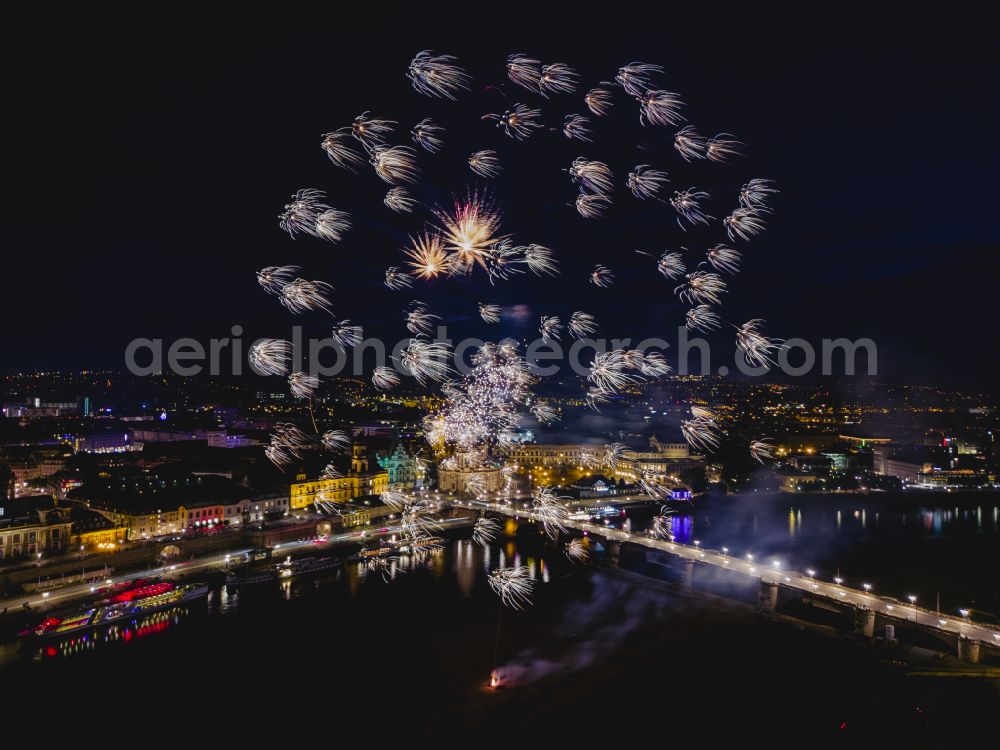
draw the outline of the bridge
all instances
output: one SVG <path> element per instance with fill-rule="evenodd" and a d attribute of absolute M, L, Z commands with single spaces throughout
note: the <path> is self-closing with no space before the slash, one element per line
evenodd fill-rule
<path fill-rule="evenodd" d="M 759 584 L 758 602 L 761 612 L 775 612 L 782 592 L 788 592 L 836 611 L 849 610 L 854 616 L 857 632 L 871 640 L 875 637 L 876 623 L 898 625 L 921 632 L 951 646 L 958 657 L 978 664 L 984 651 L 1000 656 L 1000 631 L 962 617 L 949 618 L 937 612 L 876 595 L 867 590 L 853 588 L 840 583 L 823 581 L 809 574 L 783 568 L 775 562 L 768 564 L 730 555 L 726 552 L 659 538 L 649 534 L 625 531 L 585 521 L 564 520 L 565 527 L 605 540 L 608 562 L 617 566 L 623 543 L 654 550 L 673 558 L 679 565 L 681 588 L 694 589 L 695 567 L 706 566 L 720 572 L 728 570 L 734 580 L 755 581 Z M 502 503 L 458 499 L 449 501 L 454 505 L 541 523 L 539 516 L 531 510 Z"/>

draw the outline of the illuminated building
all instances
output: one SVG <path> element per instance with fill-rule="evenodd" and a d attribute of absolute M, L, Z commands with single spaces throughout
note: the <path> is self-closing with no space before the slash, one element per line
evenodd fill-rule
<path fill-rule="evenodd" d="M 6 502 L 0 510 L 0 559 L 33 556 L 43 553 L 62 552 L 70 543 L 72 523 L 69 509 L 59 507 L 57 502 L 49 496 L 34 496 Z"/>
<path fill-rule="evenodd" d="M 388 472 L 384 470 L 370 471 L 367 447 L 361 444 L 352 444 L 351 471 L 343 476 L 329 479 L 309 479 L 306 473 L 299 473 L 289 487 L 289 504 L 291 511 L 309 508 L 318 500 L 329 502 L 344 502 L 366 495 L 379 495 L 388 488 Z"/>

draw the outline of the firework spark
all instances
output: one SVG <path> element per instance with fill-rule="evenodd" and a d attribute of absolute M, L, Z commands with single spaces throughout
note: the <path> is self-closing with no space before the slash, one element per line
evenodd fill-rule
<path fill-rule="evenodd" d="M 728 163 L 730 158 L 744 155 L 742 149 L 745 144 L 734 139 L 730 134 L 723 133 L 715 136 L 707 141 L 706 150 L 706 155 L 708 159 L 719 163 Z"/>
<path fill-rule="evenodd" d="M 394 131 L 395 121 L 379 118 L 371 118 L 367 111 L 355 118 L 351 128 L 352 136 L 369 148 L 376 147 L 383 143 L 384 139 Z"/>
<path fill-rule="evenodd" d="M 532 494 L 533 499 L 532 506 L 533 511 L 538 518 L 542 522 L 545 533 L 551 538 L 555 539 L 559 533 L 567 531 L 566 523 L 569 518 L 568 511 L 564 503 L 569 498 L 556 495 L 554 489 L 548 486 L 542 486 L 535 489 Z"/>
<path fill-rule="evenodd" d="M 297 191 L 279 216 L 279 226 L 294 239 L 299 234 L 303 233 L 316 236 L 317 222 L 321 213 L 331 208 L 324 202 L 325 198 L 324 192 L 316 189 L 308 188 Z"/>
<path fill-rule="evenodd" d="M 639 363 L 638 368 L 642 374 L 651 377 L 657 377 L 669 374 L 672 368 L 667 363 L 663 354 L 659 352 L 649 352 L 644 354 L 642 361 Z"/>
<path fill-rule="evenodd" d="M 495 178 L 501 173 L 502 169 L 497 153 L 493 150 L 488 149 L 475 152 L 469 158 L 468 163 L 473 172 L 485 178 Z"/>
<path fill-rule="evenodd" d="M 332 286 L 324 282 L 306 280 L 299 277 L 284 286 L 281 291 L 280 298 L 281 304 L 287 308 L 290 312 L 298 314 L 308 310 L 323 310 L 330 313 L 330 305 L 327 295 L 332 290 Z"/>
<path fill-rule="evenodd" d="M 462 202 L 456 201 L 452 211 L 435 210 L 435 214 L 438 219 L 446 250 L 456 255 L 454 269 L 468 271 L 476 264 L 487 270 L 487 261 L 494 245 L 505 237 L 498 235 L 501 216 L 489 198 L 475 194 L 468 197 Z"/>
<path fill-rule="evenodd" d="M 560 413 L 556 408 L 547 403 L 539 401 L 532 405 L 530 410 L 534 417 L 542 424 L 550 424 L 560 419 Z"/>
<path fill-rule="evenodd" d="M 506 66 L 509 79 L 514 83 L 538 94 L 539 88 L 539 80 L 541 76 L 541 62 L 525 55 L 518 53 L 509 55 Z"/>
<path fill-rule="evenodd" d="M 337 429 L 326 431 L 322 436 L 321 440 L 325 448 L 330 451 L 340 453 L 345 453 L 350 449 L 351 445 L 350 437 L 345 430 Z"/>
<path fill-rule="evenodd" d="M 678 252 L 664 251 L 658 260 L 657 265 L 657 270 L 666 278 L 670 280 L 676 280 L 685 274 L 686 268 L 682 255 Z"/>
<path fill-rule="evenodd" d="M 433 314 L 427 306 L 420 302 L 414 301 L 411 304 L 406 316 L 406 326 L 409 331 L 415 335 L 432 333 L 436 321 L 440 320 L 440 316 Z"/>
<path fill-rule="evenodd" d="M 385 275 L 385 284 L 388 288 L 396 291 L 406 289 L 412 287 L 412 278 L 398 267 L 392 266 L 387 269 Z"/>
<path fill-rule="evenodd" d="M 390 209 L 399 213 L 407 213 L 412 212 L 413 208 L 417 203 L 406 188 L 401 186 L 396 186 L 388 190 L 384 199 L 384 204 Z"/>
<path fill-rule="evenodd" d="M 765 209 L 770 196 L 779 192 L 776 188 L 772 187 L 773 181 L 766 179 L 756 178 L 749 181 L 742 186 L 739 196 L 739 202 L 742 207 L 750 209 Z"/>
<path fill-rule="evenodd" d="M 726 285 L 724 281 L 718 274 L 708 272 L 696 271 L 686 276 L 686 283 L 679 286 L 674 290 L 681 300 L 689 304 L 701 304 L 705 303 L 720 304 L 721 300 L 720 295 L 726 291 Z"/>
<path fill-rule="evenodd" d="M 749 446 L 752 457 L 760 463 L 764 464 L 766 460 L 773 459 L 773 452 L 774 448 L 773 444 L 769 442 L 769 438 L 763 438 L 763 439 L 751 441 Z"/>
<path fill-rule="evenodd" d="M 530 270 L 537 275 L 549 274 L 554 276 L 558 274 L 558 266 L 553 254 L 553 251 L 544 246 L 536 244 L 530 244 L 523 249 L 524 261 Z"/>
<path fill-rule="evenodd" d="M 759 319 L 755 319 L 747 322 L 737 328 L 736 341 L 738 348 L 743 349 L 746 362 L 752 366 L 759 367 L 775 366 L 771 357 L 771 353 L 780 349 L 781 340 L 769 338 L 761 333 L 761 328 L 766 321 Z"/>
<path fill-rule="evenodd" d="M 320 214 L 317 218 L 315 230 L 316 236 L 331 242 L 339 242 L 350 228 L 352 224 L 350 216 L 347 212 L 334 209 L 327 209 Z"/>
<path fill-rule="evenodd" d="M 624 350 L 616 349 L 608 352 L 602 352 L 596 353 L 591 363 L 588 379 L 592 383 L 605 394 L 611 394 L 624 387 L 641 382 L 642 378 L 627 372 L 628 362 Z"/>
<path fill-rule="evenodd" d="M 410 63 L 407 75 L 416 91 L 425 95 L 455 101 L 460 90 L 468 90 L 472 79 L 471 75 L 455 63 L 456 58 L 451 55 L 434 55 L 431 50 L 425 50 L 418 53 Z"/>
<path fill-rule="evenodd" d="M 634 97 L 641 97 L 651 86 L 651 76 L 664 73 L 663 68 L 657 65 L 638 62 L 633 62 L 620 68 L 615 78 L 616 82 L 623 87 L 628 94 Z"/>
<path fill-rule="evenodd" d="M 444 132 L 444 128 L 435 124 L 430 118 L 426 118 L 413 127 L 411 134 L 412 140 L 430 153 L 437 153 L 444 145 L 444 141 L 442 137 Z"/>
<path fill-rule="evenodd" d="M 567 327 L 571 335 L 576 338 L 584 338 L 597 332 L 598 328 L 597 324 L 593 316 L 587 313 L 580 311 L 574 311 L 571 316 Z"/>
<path fill-rule="evenodd" d="M 539 93 L 546 97 L 551 93 L 571 93 L 577 90 L 578 82 L 578 75 L 574 69 L 563 63 L 554 63 L 542 66 L 539 81 Z"/>
<path fill-rule="evenodd" d="M 685 228 L 680 218 L 685 219 L 693 225 L 698 224 L 707 225 L 712 217 L 703 211 L 701 202 L 710 198 L 710 193 L 690 188 L 684 191 L 675 191 L 674 197 L 669 201 L 679 215 L 677 221 L 680 226 Z"/>
<path fill-rule="evenodd" d="M 500 524 L 496 519 L 485 517 L 480 517 L 474 524 L 472 537 L 474 542 L 486 547 L 498 537 L 500 530 Z"/>
<path fill-rule="evenodd" d="M 378 176 L 385 182 L 391 184 L 401 182 L 416 183 L 420 175 L 420 171 L 416 164 L 416 155 L 413 149 L 407 146 L 376 146 L 370 151 L 371 156 L 370 160 Z"/>
<path fill-rule="evenodd" d="M 610 269 L 598 263 L 589 276 L 590 283 L 601 288 L 606 288 L 614 283 L 614 274 Z"/>
<path fill-rule="evenodd" d="M 747 241 L 764 230 L 766 225 L 763 220 L 761 209 L 741 208 L 735 210 L 722 221 L 731 240 L 738 238 Z"/>
<path fill-rule="evenodd" d="M 720 324 L 719 316 L 715 313 L 709 305 L 702 304 L 689 309 L 686 314 L 686 327 L 690 330 L 695 330 L 706 333 L 719 328 Z"/>
<path fill-rule="evenodd" d="M 706 139 L 698 134 L 694 126 L 688 125 L 675 134 L 674 143 L 674 147 L 685 160 L 689 162 L 693 159 L 701 159 L 705 158 Z"/>
<path fill-rule="evenodd" d="M 573 181 L 579 184 L 581 188 L 596 194 L 607 194 L 613 190 L 613 175 L 608 165 L 602 162 L 588 160 L 582 157 L 578 157 L 572 163 L 568 171 Z"/>
<path fill-rule="evenodd" d="M 344 475 L 333 462 L 327 464 L 321 472 L 319 478 L 322 479 L 334 479 L 342 477 Z"/>
<path fill-rule="evenodd" d="M 639 98 L 640 106 L 640 124 L 645 125 L 662 126 L 678 124 L 685 119 L 680 113 L 680 108 L 684 106 L 678 94 L 664 90 L 649 90 Z"/>
<path fill-rule="evenodd" d="M 609 197 L 598 194 L 581 194 L 576 197 L 575 205 L 578 212 L 583 218 L 594 219 L 602 217 L 606 208 L 611 205 L 612 201 Z"/>
<path fill-rule="evenodd" d="M 647 165 L 637 165 L 627 176 L 627 186 L 634 196 L 640 199 L 656 198 L 662 188 L 670 182 L 666 172 L 654 169 Z"/>
<path fill-rule="evenodd" d="M 288 364 L 291 356 L 292 346 L 289 341 L 278 339 L 262 339 L 255 342 L 250 348 L 248 358 L 250 366 L 257 374 L 265 376 L 270 375 L 285 375 L 288 371 Z"/>
<path fill-rule="evenodd" d="M 696 417 L 681 422 L 681 433 L 692 448 L 709 451 L 716 449 L 719 445 L 718 429 L 714 422 L 706 419 Z"/>
<path fill-rule="evenodd" d="M 479 303 L 478 307 L 481 318 L 487 323 L 499 323 L 501 320 L 500 314 L 502 309 L 500 305 L 495 304 Z"/>
<path fill-rule="evenodd" d="M 542 316 L 539 331 L 541 333 L 543 341 L 548 342 L 555 340 L 560 340 L 560 333 L 562 326 L 559 318 L 555 316 Z"/>
<path fill-rule="evenodd" d="M 564 118 L 563 133 L 567 138 L 587 142 L 591 142 L 590 119 L 584 116 L 577 114 L 568 115 Z"/>
<path fill-rule="evenodd" d="M 579 538 L 574 538 L 564 547 L 564 552 L 570 560 L 581 563 L 586 562 L 589 558 L 589 552 L 583 539 Z"/>
<path fill-rule="evenodd" d="M 288 381 L 291 393 L 295 398 L 302 399 L 311 398 L 320 386 L 320 379 L 302 372 L 294 372 L 288 377 Z"/>
<path fill-rule="evenodd" d="M 355 346 L 363 341 L 363 330 L 361 326 L 351 324 L 351 320 L 344 320 L 335 324 L 331 333 L 331 338 L 338 344 L 343 347 Z"/>
<path fill-rule="evenodd" d="M 450 371 L 448 363 L 449 349 L 443 342 L 431 342 L 418 337 L 410 340 L 409 344 L 401 353 L 400 362 L 417 380 L 419 384 L 423 386 L 427 384 L 429 380 L 440 381 L 444 380 Z"/>
<path fill-rule="evenodd" d="M 371 380 L 374 386 L 381 390 L 388 390 L 393 388 L 399 384 L 400 380 L 399 374 L 391 367 L 385 366 L 379 366 L 374 369 Z"/>
<path fill-rule="evenodd" d="M 517 140 L 522 141 L 529 137 L 533 131 L 543 127 L 540 121 L 541 111 L 517 102 L 514 107 L 501 114 L 488 113 L 480 119 L 495 121 L 497 127 L 502 127 L 506 135 Z"/>
<path fill-rule="evenodd" d="M 295 275 L 300 269 L 298 266 L 273 266 L 266 267 L 257 272 L 257 280 L 267 293 L 272 294 L 279 294 L 286 284 L 290 282 Z"/>
<path fill-rule="evenodd" d="M 524 566 L 509 568 L 499 568 L 491 572 L 488 578 L 488 582 L 491 588 L 500 598 L 503 604 L 516 610 L 520 610 L 531 604 L 531 595 L 533 591 L 534 581 L 530 576 L 528 568 Z"/>
<path fill-rule="evenodd" d="M 334 164 L 351 172 L 357 172 L 356 168 L 366 163 L 363 153 L 354 148 L 355 139 L 350 128 L 341 128 L 336 131 L 327 133 L 322 136 L 321 146 L 329 158 Z"/>
<path fill-rule="evenodd" d="M 610 91 L 597 87 L 590 90 L 585 97 L 585 102 L 592 113 L 597 116 L 606 116 L 612 108 L 613 104 Z"/>
<path fill-rule="evenodd" d="M 709 263 L 717 270 L 734 274 L 739 271 L 739 263 L 741 259 L 741 254 L 739 251 L 721 244 L 718 244 L 707 251 L 707 258 Z"/>
<path fill-rule="evenodd" d="M 405 254 L 412 259 L 407 263 L 412 269 L 411 273 L 418 278 L 425 280 L 433 279 L 443 272 L 448 273 L 451 269 L 451 259 L 444 246 L 444 242 L 440 234 L 426 232 L 415 237 L 410 236 L 411 246 L 405 250 Z"/>

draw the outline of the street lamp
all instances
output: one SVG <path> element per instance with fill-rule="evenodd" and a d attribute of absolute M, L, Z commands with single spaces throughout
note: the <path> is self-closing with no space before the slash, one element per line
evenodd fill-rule
<path fill-rule="evenodd" d="M 813 569 L 807 569 L 807 574 L 809 578 L 814 578 L 817 572 Z"/>
<path fill-rule="evenodd" d="M 959 612 L 962 617 L 969 620 L 970 610 L 966 609 L 959 609 Z"/>
<path fill-rule="evenodd" d="M 838 576 L 839 577 L 835 577 L 834 580 L 837 585 L 841 585 L 843 583 L 843 579 L 842 578 Z"/>
<path fill-rule="evenodd" d="M 916 606 L 917 596 L 912 594 L 907 596 L 907 597 L 913 606 L 914 614 L 914 619 L 915 625 L 918 621 L 918 611 Z"/>
<path fill-rule="evenodd" d="M 872 589 L 872 585 L 868 583 L 863 583 L 862 586 L 866 593 L 870 593 L 871 589 Z"/>

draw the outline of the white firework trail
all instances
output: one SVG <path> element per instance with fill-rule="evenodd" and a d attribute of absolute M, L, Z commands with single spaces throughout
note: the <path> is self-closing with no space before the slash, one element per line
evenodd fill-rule
<path fill-rule="evenodd" d="M 436 321 L 440 320 L 440 316 L 434 314 L 422 303 L 414 301 L 411 305 L 410 309 L 406 316 L 406 326 L 409 331 L 415 335 L 432 333 Z"/>
<path fill-rule="evenodd" d="M 714 304 L 722 304 L 720 295 L 726 291 L 725 281 L 717 274 L 709 272 L 696 271 L 686 276 L 686 283 L 676 287 L 674 291 L 682 301 L 692 305 L 709 303 Z"/>
<path fill-rule="evenodd" d="M 613 470 L 618 468 L 621 463 L 628 463 L 623 454 L 628 450 L 628 446 L 619 442 L 613 442 L 604 446 L 604 452 L 600 458 L 600 465 Z"/>
<path fill-rule="evenodd" d="M 706 146 L 706 156 L 709 160 L 725 164 L 732 158 L 745 155 L 742 149 L 746 145 L 736 139 L 730 134 L 722 133 L 708 140 Z"/>
<path fill-rule="evenodd" d="M 652 526 L 650 530 L 653 535 L 659 538 L 668 539 L 672 539 L 670 515 L 673 513 L 667 512 L 662 512 L 653 518 Z"/>
<path fill-rule="evenodd" d="M 572 163 L 568 171 L 573 181 L 579 184 L 581 188 L 590 192 L 604 195 L 614 190 L 613 175 L 607 164 L 594 160 L 588 160 L 583 157 L 578 157 Z"/>
<path fill-rule="evenodd" d="M 578 75 L 574 69 L 562 62 L 541 66 L 539 81 L 539 93 L 546 97 L 552 93 L 571 93 L 577 90 L 578 82 Z"/>
<path fill-rule="evenodd" d="M 331 242 L 339 242 L 352 226 L 352 222 L 350 216 L 347 212 L 330 208 L 324 211 L 317 217 L 315 232 L 315 236 Z"/>
<path fill-rule="evenodd" d="M 341 453 L 345 453 L 350 449 L 351 445 L 350 435 L 344 430 L 337 429 L 335 430 L 329 430 L 324 433 L 321 438 L 321 442 L 326 449 L 333 452 Z"/>
<path fill-rule="evenodd" d="M 669 374 L 672 369 L 667 362 L 663 354 L 659 352 L 649 352 L 644 354 L 643 359 L 638 368 L 642 374 L 651 377 L 657 377 Z"/>
<path fill-rule="evenodd" d="M 599 412 L 598 405 L 609 403 L 611 399 L 615 394 L 613 391 L 598 386 L 591 386 L 585 393 L 585 399 L 588 407 L 593 409 Z"/>
<path fill-rule="evenodd" d="M 680 218 L 685 219 L 693 225 L 698 224 L 707 225 L 712 217 L 704 212 L 701 205 L 702 201 L 710 199 L 710 193 L 690 188 L 683 191 L 675 191 L 674 197 L 669 201 L 679 215 L 677 221 L 681 229 L 685 228 Z"/>
<path fill-rule="evenodd" d="M 597 116 L 604 116 L 609 113 L 613 105 L 611 93 L 605 89 L 599 87 L 595 87 L 589 91 L 585 97 L 585 102 L 592 113 Z"/>
<path fill-rule="evenodd" d="M 605 209 L 613 203 L 610 198 L 604 195 L 596 194 L 581 194 L 576 197 L 575 205 L 578 212 L 582 217 L 590 219 L 602 218 Z"/>
<path fill-rule="evenodd" d="M 753 458 L 763 465 L 766 460 L 773 459 L 773 453 L 774 447 L 769 438 L 758 439 L 751 441 L 749 447 L 750 452 Z"/>
<path fill-rule="evenodd" d="M 346 127 L 333 132 L 327 133 L 322 136 L 321 147 L 325 152 L 330 160 L 337 166 L 345 169 L 356 174 L 358 168 L 366 162 L 365 155 L 354 147 L 355 139 L 350 128 Z"/>
<path fill-rule="evenodd" d="M 429 118 L 425 118 L 420 122 L 415 125 L 411 131 L 412 140 L 430 153 L 434 154 L 441 150 L 444 145 L 443 135 L 445 131 L 444 128 L 436 124 Z"/>
<path fill-rule="evenodd" d="M 523 249 L 524 262 L 533 273 L 540 276 L 544 274 L 553 275 L 558 275 L 558 265 L 552 250 L 544 246 L 536 244 L 530 244 Z"/>
<path fill-rule="evenodd" d="M 520 610 L 532 604 L 531 600 L 534 584 L 527 567 L 523 566 L 508 568 L 497 568 L 489 574 L 488 581 L 491 589 L 499 596 L 502 603 L 516 610 Z"/>
<path fill-rule="evenodd" d="M 295 398 L 302 399 L 307 399 L 312 397 L 320 386 L 320 382 L 318 378 L 302 372 L 295 372 L 288 376 L 289 387 L 292 394 Z"/>
<path fill-rule="evenodd" d="M 569 513 L 563 502 L 571 498 L 556 495 L 554 489 L 548 486 L 542 486 L 535 489 L 532 494 L 533 499 L 532 506 L 533 512 L 542 523 L 545 533 L 551 538 L 555 539 L 560 532 L 567 532 L 566 524 L 569 519 Z"/>
<path fill-rule="evenodd" d="M 561 415 L 558 410 L 547 403 L 543 402 L 537 402 L 532 405 L 530 410 L 533 415 L 540 423 L 549 424 L 559 420 Z"/>
<path fill-rule="evenodd" d="M 500 524 L 496 519 L 485 517 L 481 517 L 475 522 L 472 535 L 473 541 L 485 548 L 499 536 L 500 528 Z"/>
<path fill-rule="evenodd" d="M 675 134 L 674 143 L 674 147 L 685 161 L 689 162 L 693 159 L 705 159 L 706 139 L 699 134 L 693 125 L 688 125 Z"/>
<path fill-rule="evenodd" d="M 717 417 L 713 411 L 705 407 L 694 405 L 689 408 L 693 417 L 717 425 Z"/>
<path fill-rule="evenodd" d="M 485 149 L 473 153 L 469 158 L 468 163 L 473 172 L 485 178 L 495 178 L 501 173 L 502 169 L 497 153 L 493 150 Z"/>
<path fill-rule="evenodd" d="M 775 366 L 772 357 L 772 353 L 780 349 L 781 339 L 774 339 L 764 336 L 760 329 L 766 321 L 759 319 L 752 319 L 736 329 L 736 345 L 743 350 L 746 362 L 752 366 L 759 367 Z"/>
<path fill-rule="evenodd" d="M 494 284 L 496 279 L 506 280 L 513 274 L 524 273 L 520 266 L 524 261 L 524 247 L 514 246 L 510 240 L 505 238 L 493 245 L 486 257 L 486 265 L 491 284 Z"/>
<path fill-rule="evenodd" d="M 542 335 L 543 341 L 548 342 L 555 340 L 560 340 L 560 332 L 562 329 L 561 320 L 556 316 L 542 316 L 540 324 L 539 331 Z"/>
<path fill-rule="evenodd" d="M 388 119 L 370 117 L 367 111 L 355 118 L 351 126 L 351 132 L 354 138 L 360 141 L 368 148 L 376 147 L 384 141 L 385 137 L 393 133 L 396 122 Z"/>
<path fill-rule="evenodd" d="M 518 53 L 508 56 L 506 67 L 509 79 L 514 83 L 535 93 L 539 93 L 539 80 L 541 76 L 541 65 L 539 61 L 522 54 Z"/>
<path fill-rule="evenodd" d="M 333 462 L 327 464 L 321 472 L 319 476 L 320 479 L 334 479 L 343 477 L 343 474 Z"/>
<path fill-rule="evenodd" d="M 574 538 L 564 547 L 564 552 L 569 559 L 575 562 L 583 563 L 589 559 L 589 552 L 583 539 L 579 538 Z"/>
<path fill-rule="evenodd" d="M 567 327 L 571 335 L 576 338 L 584 338 L 597 332 L 598 328 L 597 324 L 593 316 L 587 313 L 580 311 L 574 311 L 571 316 Z"/>
<path fill-rule="evenodd" d="M 448 364 L 449 350 L 446 344 L 442 342 L 430 342 L 419 337 L 411 339 L 408 345 L 401 353 L 400 363 L 413 374 L 420 385 L 425 386 L 431 380 L 440 382 L 448 376 L 450 369 Z"/>
<path fill-rule="evenodd" d="M 610 269 L 598 263 L 589 276 L 590 283 L 601 288 L 606 288 L 614 283 L 614 274 Z"/>
<path fill-rule="evenodd" d="M 295 458 L 285 447 L 280 445 L 270 444 L 264 448 L 265 457 L 269 459 L 273 464 L 279 468 L 283 468 L 292 462 Z"/>
<path fill-rule="evenodd" d="M 742 186 L 739 196 L 739 202 L 742 207 L 750 209 L 767 209 L 767 203 L 772 195 L 780 192 L 773 185 L 773 181 L 766 179 L 756 178 L 750 180 Z"/>
<path fill-rule="evenodd" d="M 272 266 L 263 268 L 257 272 L 257 278 L 258 282 L 265 291 L 270 294 L 279 294 L 286 284 L 290 282 L 295 275 L 300 269 L 298 266 Z"/>
<path fill-rule="evenodd" d="M 648 165 L 637 165 L 628 174 L 626 185 L 636 198 L 643 199 L 656 198 L 658 193 L 670 182 L 667 173 L 661 170 L 654 169 Z"/>
<path fill-rule="evenodd" d="M 397 491 L 385 491 L 380 494 L 381 502 L 395 512 L 399 512 L 408 506 L 410 499 L 405 493 Z"/>
<path fill-rule="evenodd" d="M 497 127 L 502 127 L 506 135 L 517 140 L 522 141 L 529 137 L 534 131 L 543 127 L 540 121 L 541 111 L 517 102 L 514 107 L 501 114 L 488 113 L 480 119 L 495 121 Z"/>
<path fill-rule="evenodd" d="M 657 262 L 657 269 L 661 275 L 670 280 L 676 280 L 685 274 L 686 268 L 682 255 L 678 252 L 664 251 Z M 650 255 L 642 251 L 635 251 L 645 255 Z"/>
<path fill-rule="evenodd" d="M 397 291 L 412 287 L 412 278 L 398 267 L 392 266 L 387 269 L 385 275 L 385 285 L 390 289 Z"/>
<path fill-rule="evenodd" d="M 587 142 L 591 142 L 590 119 L 584 116 L 577 114 L 573 114 L 565 116 L 563 127 L 563 134 L 568 138 Z"/>
<path fill-rule="evenodd" d="M 487 323 L 499 323 L 501 320 L 500 314 L 502 309 L 500 305 L 484 303 L 479 303 L 478 307 L 481 318 Z"/>
<path fill-rule="evenodd" d="M 720 327 L 720 318 L 712 309 L 709 305 L 702 304 L 689 309 L 686 314 L 686 327 L 690 330 L 694 330 L 707 333 Z"/>
<path fill-rule="evenodd" d="M 420 235 L 410 237 L 411 247 L 405 249 L 406 256 L 412 259 L 406 263 L 412 268 L 411 273 L 418 278 L 426 280 L 435 278 L 442 273 L 450 273 L 453 268 L 453 258 L 449 256 L 444 246 L 444 240 L 440 234 L 425 231 Z"/>
<path fill-rule="evenodd" d="M 707 258 L 709 263 L 717 270 L 727 272 L 733 274 L 739 272 L 740 268 L 739 264 L 742 257 L 740 251 L 718 243 L 707 251 Z"/>
<path fill-rule="evenodd" d="M 620 68 L 615 78 L 616 82 L 630 95 L 634 97 L 641 97 L 652 85 L 651 76 L 664 73 L 662 66 L 638 62 L 633 62 Z"/>
<path fill-rule="evenodd" d="M 381 390 L 389 390 L 400 384 L 400 376 L 392 367 L 384 366 L 379 366 L 374 369 L 371 379 L 374 386 Z"/>
<path fill-rule="evenodd" d="M 412 212 L 413 207 L 419 202 L 414 199 L 406 188 L 402 186 L 397 186 L 389 189 L 386 194 L 384 200 L 384 204 L 392 210 L 398 213 L 407 213 Z"/>
<path fill-rule="evenodd" d="M 279 226 L 294 239 L 299 234 L 303 233 L 316 236 L 317 224 L 320 214 L 331 208 L 325 202 L 325 196 L 322 191 L 310 188 L 298 190 L 292 197 L 292 200 L 284 206 L 284 210 L 279 216 Z"/>
<path fill-rule="evenodd" d="M 377 175 L 386 183 L 393 184 L 401 182 L 416 183 L 420 175 L 420 171 L 416 164 L 416 155 L 413 149 L 407 146 L 397 145 L 399 146 L 376 146 L 370 152 L 371 156 L 370 160 L 375 169 Z"/>
<path fill-rule="evenodd" d="M 587 379 L 608 396 L 622 388 L 641 382 L 642 378 L 627 372 L 628 362 L 624 350 L 616 349 L 608 352 L 600 352 L 596 353 L 591 363 Z"/>
<path fill-rule="evenodd" d="M 681 432 L 685 439 L 693 448 L 710 452 L 719 446 L 719 439 L 715 423 L 710 421 L 695 417 L 681 422 Z"/>
<path fill-rule="evenodd" d="M 659 126 L 676 125 L 685 119 L 680 110 L 684 105 L 678 94 L 664 90 L 651 90 L 639 97 L 640 109 L 640 124 L 645 125 Z"/>
<path fill-rule="evenodd" d="M 265 376 L 270 375 L 285 375 L 288 371 L 292 348 L 291 342 L 280 339 L 262 339 L 255 342 L 250 348 L 248 358 L 250 366 L 257 374 Z"/>
<path fill-rule="evenodd" d="M 331 333 L 331 338 L 338 344 L 343 347 L 357 346 L 363 339 L 363 328 L 358 325 L 353 325 L 350 320 L 344 320 L 335 324 Z"/>
<path fill-rule="evenodd" d="M 763 220 L 761 209 L 740 207 L 735 210 L 722 221 L 731 240 L 738 238 L 748 242 L 752 237 L 757 235 L 764 230 L 766 226 Z"/>
<path fill-rule="evenodd" d="M 453 55 L 434 55 L 431 50 L 425 50 L 418 53 L 409 64 L 407 75 L 416 91 L 425 95 L 438 98 L 445 98 L 454 101 L 461 90 L 468 90 L 473 77 L 469 73 L 455 63 L 456 59 Z"/>
<path fill-rule="evenodd" d="M 280 302 L 291 312 L 297 314 L 310 310 L 322 310 L 330 313 L 330 303 L 327 296 L 333 287 L 325 282 L 296 278 L 283 287 L 280 294 Z"/>

